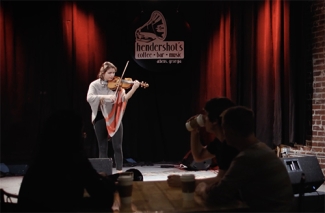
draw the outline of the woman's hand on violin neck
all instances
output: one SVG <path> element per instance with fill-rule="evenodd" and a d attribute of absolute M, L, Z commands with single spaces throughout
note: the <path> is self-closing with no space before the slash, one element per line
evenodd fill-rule
<path fill-rule="evenodd" d="M 134 80 L 132 88 L 136 89 L 139 88 L 140 84 L 141 83 L 137 80 Z"/>

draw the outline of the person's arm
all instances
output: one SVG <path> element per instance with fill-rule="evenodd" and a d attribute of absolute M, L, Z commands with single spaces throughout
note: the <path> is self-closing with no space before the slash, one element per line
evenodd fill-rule
<path fill-rule="evenodd" d="M 216 184 L 217 182 L 221 182 L 220 181 L 223 177 L 226 172 L 227 171 L 221 170 L 219 169 L 218 173 L 216 177 L 208 178 L 200 179 L 196 179 L 196 185 L 197 185 L 202 182 L 204 182 L 208 185 Z"/>
<path fill-rule="evenodd" d="M 191 132 L 190 140 L 191 146 L 191 150 L 193 157 L 193 159 L 197 162 L 201 162 L 205 160 L 214 158 L 215 156 L 215 155 L 210 153 L 206 148 L 206 147 L 202 145 L 200 139 L 199 131 L 200 130 L 196 129 L 192 131 Z"/>
<path fill-rule="evenodd" d="M 94 84 L 92 83 L 91 83 L 88 90 L 87 95 L 87 102 L 89 102 L 91 104 L 95 104 L 101 102 L 101 103 L 105 101 L 106 102 L 115 102 L 116 97 L 114 96 L 116 95 L 101 95 L 97 94 L 97 92 Z"/>
<path fill-rule="evenodd" d="M 136 80 L 135 80 L 132 87 L 130 91 L 126 93 L 124 97 L 124 101 L 128 101 L 133 95 L 138 88 L 140 84 L 140 82 Z"/>
<path fill-rule="evenodd" d="M 224 175 L 224 177 L 216 184 L 209 185 L 205 183 L 200 183 L 196 188 L 196 193 L 201 197 L 208 202 L 215 203 L 223 203 L 235 201 L 238 197 L 238 190 L 249 180 L 251 175 L 256 173 L 252 173 L 251 162 L 246 158 L 235 158 L 230 167 Z"/>

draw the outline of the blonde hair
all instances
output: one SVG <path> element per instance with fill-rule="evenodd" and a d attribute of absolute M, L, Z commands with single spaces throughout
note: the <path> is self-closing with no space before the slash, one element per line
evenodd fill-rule
<path fill-rule="evenodd" d="M 117 72 L 117 67 L 112 63 L 108 61 L 105 61 L 102 65 L 98 74 L 98 78 L 102 79 L 103 81 L 103 77 L 105 73 L 108 69 L 112 68 L 116 71 L 114 72 Z"/>

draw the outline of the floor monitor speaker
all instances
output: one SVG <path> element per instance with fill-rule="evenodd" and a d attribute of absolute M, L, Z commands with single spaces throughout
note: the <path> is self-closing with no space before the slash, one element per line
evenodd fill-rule
<path fill-rule="evenodd" d="M 109 175 L 113 174 L 112 173 L 112 170 L 113 162 L 112 158 L 89 158 L 89 160 L 94 168 L 97 172 L 104 172 Z"/>
<path fill-rule="evenodd" d="M 316 156 L 305 156 L 303 157 L 295 157 L 281 158 L 289 174 L 290 179 L 292 184 L 294 193 L 296 194 L 300 193 L 315 192 L 324 182 L 324 175 L 319 164 L 318 160 Z"/>

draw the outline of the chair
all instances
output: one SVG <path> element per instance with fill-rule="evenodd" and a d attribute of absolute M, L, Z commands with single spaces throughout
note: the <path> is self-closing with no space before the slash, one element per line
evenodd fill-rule
<path fill-rule="evenodd" d="M 1 200 L 0 204 L 1 208 L 1 212 L 18 212 L 20 211 L 18 203 L 13 201 L 13 199 L 16 199 L 18 202 L 18 195 L 7 192 L 3 189 L 1 187 L 0 192 Z"/>

